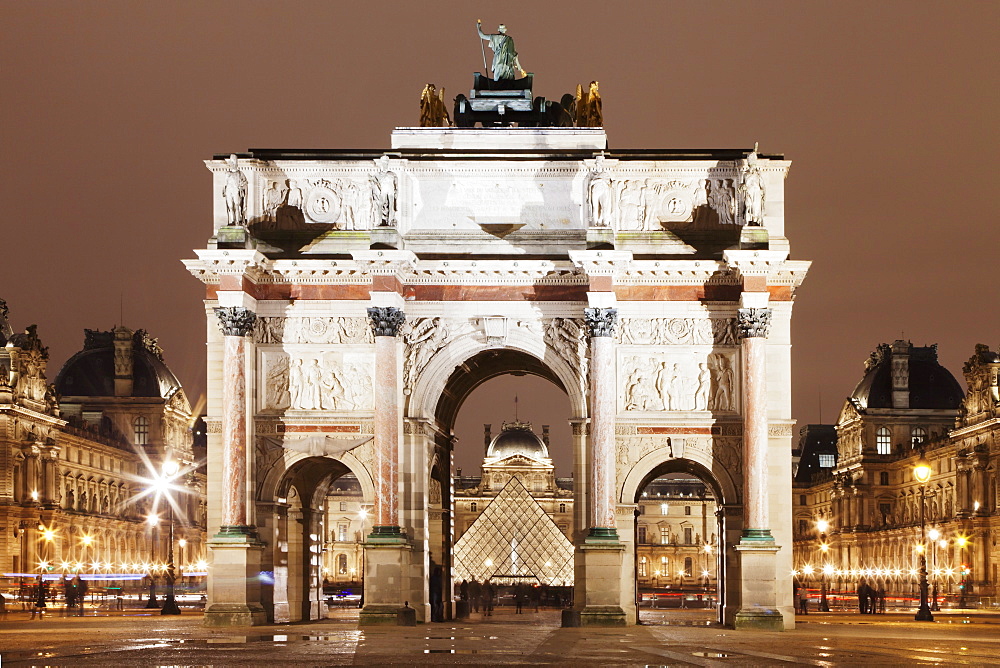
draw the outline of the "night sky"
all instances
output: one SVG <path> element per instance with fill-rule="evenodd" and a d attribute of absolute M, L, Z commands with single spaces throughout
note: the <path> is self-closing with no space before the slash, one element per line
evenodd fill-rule
<path fill-rule="evenodd" d="M 448 100 L 471 86 L 471 72 L 483 69 L 475 18 L 489 31 L 506 22 L 526 69 L 536 74 L 536 92 L 552 100 L 593 79 L 599 80 L 611 148 L 743 148 L 759 142 L 763 153 L 784 153 L 793 163 L 787 183 L 786 227 L 794 258 L 815 262 L 797 297 L 793 326 L 793 416 L 802 424 L 832 420 L 862 374 L 864 360 L 876 344 L 904 336 L 919 345 L 939 343 L 942 362 L 958 376 L 977 342 L 1000 345 L 996 289 L 1000 26 L 996 2 L 504 2 L 364 3 L 316 2 L 104 2 L 7 2 L 3 9 L 0 122 L 3 210 L 0 297 L 7 300 L 15 329 L 34 323 L 51 351 L 49 378 L 83 343 L 83 328 L 109 329 L 120 321 L 158 336 L 168 363 L 196 402 L 204 387 L 204 287 L 180 265 L 211 236 L 211 179 L 201 160 L 249 148 L 388 148 L 391 128 L 417 124 L 419 92 L 427 81 L 446 88 Z M 482 455 L 482 423 L 512 418 L 514 391 L 521 395 L 521 418 L 552 425 L 560 475 L 567 475 L 568 400 L 543 380 L 505 378 L 479 388 L 460 415 L 457 461 L 469 471 Z"/>

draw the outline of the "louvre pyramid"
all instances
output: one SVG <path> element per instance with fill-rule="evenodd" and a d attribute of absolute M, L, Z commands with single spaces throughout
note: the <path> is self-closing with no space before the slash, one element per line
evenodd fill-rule
<path fill-rule="evenodd" d="M 574 578 L 574 547 L 551 518 L 516 477 L 512 476 L 508 482 L 455 544 L 453 574 L 455 581 L 478 579 L 484 581 L 491 578 L 499 582 L 536 579 L 539 584 L 558 585 L 572 585 Z"/>

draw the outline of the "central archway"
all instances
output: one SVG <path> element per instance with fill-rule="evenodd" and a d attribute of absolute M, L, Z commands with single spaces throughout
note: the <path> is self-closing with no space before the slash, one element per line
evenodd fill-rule
<path fill-rule="evenodd" d="M 455 446 L 455 425 L 462 406 L 474 391 L 485 383 L 501 376 L 534 376 L 549 382 L 569 398 L 571 424 L 584 421 L 587 408 L 580 375 L 565 359 L 552 353 L 540 340 L 526 340 L 504 347 L 484 347 L 481 342 L 458 340 L 447 346 L 431 362 L 421 375 L 409 397 L 408 418 L 422 413 L 433 427 L 428 430 L 434 453 L 428 466 L 428 558 L 430 619 L 436 617 L 435 602 L 440 594 L 443 602 L 441 615 L 446 618 L 455 614 L 451 607 L 453 552 L 456 539 L 453 450 Z M 585 448 L 585 438 L 583 429 L 573 428 L 571 439 L 573 471 L 581 471 Z M 584 484 L 574 484 L 572 507 L 573 527 L 583 526 L 585 503 L 581 500 Z M 441 572 L 440 585 L 433 575 L 438 566 Z"/>
<path fill-rule="evenodd" d="M 290 455 L 284 467 L 275 467 L 263 481 L 258 517 L 265 520 L 260 532 L 270 538 L 265 560 L 266 571 L 262 578 L 262 594 L 265 610 L 271 621 L 278 623 L 322 619 L 327 615 L 323 593 L 323 570 L 324 547 L 329 542 L 332 529 L 328 525 L 328 497 L 335 482 L 348 474 L 355 477 L 367 505 L 371 503 L 372 487 L 364 469 L 327 456 Z"/>

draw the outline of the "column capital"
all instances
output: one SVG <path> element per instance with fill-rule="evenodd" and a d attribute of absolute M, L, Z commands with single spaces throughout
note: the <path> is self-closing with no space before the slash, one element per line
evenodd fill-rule
<path fill-rule="evenodd" d="M 584 314 L 590 337 L 612 337 L 614 334 L 614 328 L 616 324 L 618 311 L 614 308 L 584 308 Z"/>
<path fill-rule="evenodd" d="M 402 309 L 389 306 L 387 307 L 368 307 L 367 312 L 375 337 L 384 336 L 397 337 L 405 320 L 405 315 Z"/>
<path fill-rule="evenodd" d="M 771 320 L 772 311 L 768 308 L 742 308 L 738 310 L 738 320 L 737 324 L 740 338 L 766 338 L 768 334 Z"/>
<path fill-rule="evenodd" d="M 225 336 L 237 336 L 241 337 L 249 335 L 253 329 L 256 319 L 256 314 L 251 310 L 241 307 L 216 307 L 214 311 L 219 320 L 220 328 Z"/>

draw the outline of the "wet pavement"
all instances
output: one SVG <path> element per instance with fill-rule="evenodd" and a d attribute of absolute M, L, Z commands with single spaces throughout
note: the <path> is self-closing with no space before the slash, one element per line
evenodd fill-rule
<path fill-rule="evenodd" d="M 643 625 L 616 629 L 561 629 L 558 609 L 521 615 L 501 609 L 492 617 L 406 627 L 357 627 L 357 610 L 336 610 L 330 619 L 315 622 L 234 629 L 209 629 L 202 626 L 200 613 L 186 611 L 180 618 L 151 615 L 142 609 L 66 618 L 51 613 L 43 620 L 30 620 L 27 613 L 12 612 L 0 621 L 0 664 L 4 666 L 118 665 L 122 666 L 451 665 L 696 666 L 1000 665 L 1000 614 L 941 612 L 933 623 L 916 623 L 909 613 L 869 616 L 841 613 L 816 613 L 799 618 L 796 630 L 779 633 L 736 631 L 715 626 L 704 611 L 642 611 Z"/>

